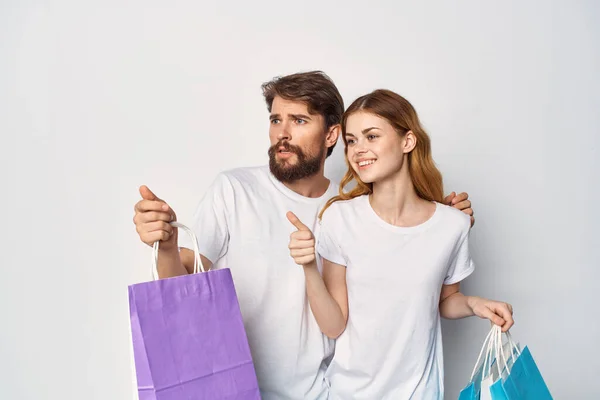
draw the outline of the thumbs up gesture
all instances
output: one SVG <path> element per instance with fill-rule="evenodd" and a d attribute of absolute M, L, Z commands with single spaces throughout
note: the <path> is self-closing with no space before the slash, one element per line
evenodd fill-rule
<path fill-rule="evenodd" d="M 290 235 L 290 242 L 289 244 L 290 254 L 296 263 L 303 266 L 309 266 L 315 263 L 316 258 L 315 255 L 315 240 L 312 231 L 307 226 L 302 223 L 294 213 L 288 212 L 286 215 L 289 221 L 298 229 Z"/>

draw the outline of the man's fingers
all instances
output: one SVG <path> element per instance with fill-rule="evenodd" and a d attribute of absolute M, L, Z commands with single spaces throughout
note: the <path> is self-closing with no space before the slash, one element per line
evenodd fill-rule
<path fill-rule="evenodd" d="M 146 186 L 142 185 L 139 189 L 142 200 L 138 201 L 134 207 L 135 214 L 133 220 L 141 240 L 146 244 L 151 245 L 158 241 L 166 241 L 170 239 L 174 233 L 174 229 L 168 222 L 175 220 L 176 216 L 174 212 L 164 201 L 160 199 Z"/>
<path fill-rule="evenodd" d="M 444 204 L 449 205 L 451 205 L 452 200 L 453 200 L 457 193 L 453 192 L 452 193 L 445 197 L 444 200 Z"/>
<path fill-rule="evenodd" d="M 146 232 L 164 231 L 170 234 L 172 234 L 174 229 L 169 223 L 162 221 L 155 221 L 151 222 L 145 223 L 141 225 L 140 229 Z"/>
<path fill-rule="evenodd" d="M 151 245 L 156 242 L 159 241 L 166 241 L 170 238 L 171 234 L 165 231 L 161 230 L 156 230 L 158 231 L 149 232 L 145 232 L 142 234 L 140 234 L 140 239 L 145 243 L 149 245 Z"/>
<path fill-rule="evenodd" d="M 303 224 L 293 212 L 290 211 L 286 213 L 286 215 L 288 219 L 298 230 L 303 231 L 310 231 L 310 230 L 307 226 Z"/>
<path fill-rule="evenodd" d="M 173 215 L 169 213 L 163 212 L 147 211 L 149 212 L 137 213 L 134 217 L 134 223 L 138 224 L 142 224 L 149 223 L 157 221 L 171 222 L 173 219 Z"/>
<path fill-rule="evenodd" d="M 471 209 L 471 203 L 469 200 L 465 200 L 457 203 L 452 206 L 456 208 L 459 210 L 464 211 L 468 209 Z"/>
<path fill-rule="evenodd" d="M 148 244 L 151 244 L 156 241 L 161 240 L 168 240 L 171 236 L 173 234 L 174 228 L 167 223 L 162 221 L 156 221 L 154 222 L 140 224 L 136 225 L 136 229 L 142 241 Z"/>
<path fill-rule="evenodd" d="M 466 209 L 461 209 L 462 212 L 470 216 L 473 216 L 474 213 L 472 208 L 464 208 Z"/>
<path fill-rule="evenodd" d="M 159 198 L 146 186 L 142 185 L 139 189 L 140 195 L 142 196 L 142 200 L 138 202 L 134 208 L 137 211 L 145 212 L 143 211 L 168 211 L 172 212 L 172 209 L 163 200 Z"/>
<path fill-rule="evenodd" d="M 462 192 L 454 197 L 452 200 L 452 205 L 456 205 L 456 204 L 464 201 L 468 199 L 468 195 L 466 192 Z"/>
<path fill-rule="evenodd" d="M 168 205 L 162 201 L 158 200 L 142 200 L 135 204 L 134 208 L 136 212 L 159 211 L 168 212 L 173 213 L 172 209 Z"/>
<path fill-rule="evenodd" d="M 143 185 L 139 187 L 139 192 L 142 198 L 146 200 L 156 200 L 160 201 L 162 199 L 160 199 L 145 185 Z"/>

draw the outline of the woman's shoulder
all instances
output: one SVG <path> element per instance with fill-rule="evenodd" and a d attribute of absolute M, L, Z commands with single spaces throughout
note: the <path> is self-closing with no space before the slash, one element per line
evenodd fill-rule
<path fill-rule="evenodd" d="M 362 195 L 351 199 L 345 200 L 337 200 L 332 203 L 327 207 L 323 213 L 322 218 L 324 220 L 328 220 L 347 217 L 347 216 L 356 212 L 360 207 L 367 197 L 366 195 Z"/>
<path fill-rule="evenodd" d="M 466 233 L 470 230 L 471 224 L 470 216 L 459 210 L 457 208 L 440 203 L 436 203 L 438 211 L 446 222 L 446 223 L 462 233 Z"/>

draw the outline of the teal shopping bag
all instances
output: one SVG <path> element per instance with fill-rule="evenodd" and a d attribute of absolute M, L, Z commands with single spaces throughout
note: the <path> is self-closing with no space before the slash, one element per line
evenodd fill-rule
<path fill-rule="evenodd" d="M 478 360 L 472 374 L 470 383 L 460 392 L 459 400 L 482 400 L 486 399 L 497 400 L 553 400 L 549 390 L 527 346 L 521 351 L 518 345 L 514 343 L 509 332 L 505 333 L 509 341 L 504 346 L 502 342 L 502 333 L 500 327 L 494 326 L 486 338 Z M 485 351 L 486 356 L 481 364 L 481 358 Z"/>
<path fill-rule="evenodd" d="M 531 354 L 530 350 L 527 345 L 518 356 L 512 367 L 505 376 L 495 382 L 490 389 L 494 400 L 496 399 L 495 394 L 499 399 L 514 400 L 551 400 L 553 399 L 545 381 L 542 376 Z"/>
<path fill-rule="evenodd" d="M 469 383 L 459 394 L 459 400 L 487 400 L 491 399 L 490 388 L 502 371 L 498 367 L 497 359 L 498 355 L 497 340 L 497 335 L 500 331 L 500 327 L 493 327 L 490 331 L 485 339 L 478 358 L 472 373 Z M 514 348 L 518 349 L 518 345 L 513 345 L 512 340 L 501 348 L 505 357 L 509 359 Z"/>
<path fill-rule="evenodd" d="M 468 385 L 460 391 L 458 400 L 479 400 L 480 396 L 481 382 L 485 376 L 484 369 L 486 371 L 487 361 L 491 354 L 489 352 L 489 342 L 492 335 L 492 331 L 489 332 L 485 339 L 474 368 Z M 484 355 L 486 356 L 482 359 Z"/>

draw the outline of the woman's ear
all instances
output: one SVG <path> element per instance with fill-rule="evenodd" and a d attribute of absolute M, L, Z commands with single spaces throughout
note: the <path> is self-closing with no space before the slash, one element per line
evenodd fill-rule
<path fill-rule="evenodd" d="M 403 146 L 403 152 L 406 153 L 410 153 L 416 146 L 417 142 L 417 138 L 415 134 L 411 131 L 410 130 L 404 135 Z"/>

